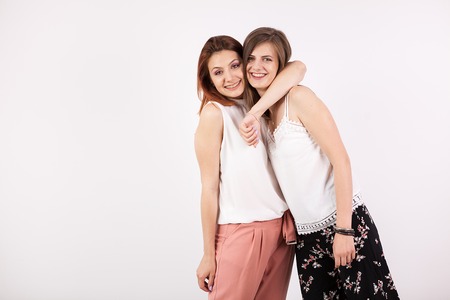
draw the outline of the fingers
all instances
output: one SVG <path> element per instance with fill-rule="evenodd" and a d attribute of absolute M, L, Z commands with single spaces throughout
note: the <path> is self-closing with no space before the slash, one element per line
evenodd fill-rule
<path fill-rule="evenodd" d="M 207 284 L 209 292 L 210 291 L 212 291 L 214 284 L 215 279 L 215 275 L 211 275 L 209 278 L 209 280 Z"/>
<path fill-rule="evenodd" d="M 338 268 L 342 266 L 349 266 L 356 257 L 356 252 L 354 240 L 353 236 L 344 235 L 340 234 L 336 234 L 334 238 L 333 245 L 333 255 L 335 262 L 335 268 Z"/>
<path fill-rule="evenodd" d="M 250 125 L 252 124 L 248 124 L 244 122 L 240 124 L 239 129 L 241 136 L 245 139 L 246 139 L 250 136 L 251 136 L 254 130 L 254 126 Z"/>
<path fill-rule="evenodd" d="M 247 114 L 239 126 L 239 132 L 242 137 L 244 140 L 248 145 L 256 147 L 256 146 L 259 142 L 259 134 L 260 124 L 258 120 L 254 115 L 248 114 Z"/>
<path fill-rule="evenodd" d="M 334 255 L 335 264 L 335 268 L 339 268 L 341 266 L 347 266 L 351 265 L 352 261 L 356 258 L 356 255 L 354 251 L 351 251 L 353 252 L 347 254 L 341 255 Z"/>
<path fill-rule="evenodd" d="M 243 140 L 248 140 L 255 132 L 256 131 L 254 127 L 252 126 L 247 126 L 244 124 L 242 125 L 241 125 L 239 129 L 240 133 L 240 135 L 245 139 Z"/>
<path fill-rule="evenodd" d="M 342 266 L 346 266 L 347 264 L 347 259 L 344 257 L 335 257 L 335 268 L 338 268 Z"/>
<path fill-rule="evenodd" d="M 198 284 L 200 289 L 206 292 L 209 292 L 207 283 L 206 278 L 198 277 Z"/>
<path fill-rule="evenodd" d="M 345 258 L 342 258 L 338 256 L 335 256 L 335 268 L 339 268 L 340 266 L 344 266 L 346 265 L 346 261 Z"/>
<path fill-rule="evenodd" d="M 246 140 L 247 144 L 250 144 L 248 145 L 252 146 L 256 147 L 259 141 L 258 131 L 255 129 L 254 128 L 251 134 Z"/>
<path fill-rule="evenodd" d="M 252 126 L 246 126 L 246 124 L 242 123 L 239 129 L 241 135 L 247 144 L 251 146 L 255 146 L 259 143 L 258 129 Z"/>
<path fill-rule="evenodd" d="M 201 289 L 206 292 L 208 292 L 207 280 L 207 276 L 199 273 L 198 271 L 197 273 L 198 285 L 200 289 Z"/>
<path fill-rule="evenodd" d="M 335 248 L 332 250 L 334 250 L 333 254 L 335 262 L 335 268 L 338 268 L 342 266 L 349 266 L 356 257 L 356 252 L 354 246 L 352 245 L 351 247 L 344 249 Z"/>
<path fill-rule="evenodd" d="M 204 291 L 207 292 L 211 292 L 214 284 L 214 275 L 207 276 L 197 275 L 199 288 Z"/>

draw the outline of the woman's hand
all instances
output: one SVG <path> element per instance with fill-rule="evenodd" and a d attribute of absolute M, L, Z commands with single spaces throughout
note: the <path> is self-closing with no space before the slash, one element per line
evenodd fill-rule
<path fill-rule="evenodd" d="M 334 237 L 333 248 L 333 252 L 335 263 L 335 268 L 342 266 L 350 265 L 355 258 L 356 254 L 354 243 L 354 237 L 340 234 L 336 233 Z"/>
<path fill-rule="evenodd" d="M 204 255 L 197 269 L 198 286 L 204 291 L 207 292 L 213 291 L 212 290 L 214 283 L 215 276 L 216 270 L 216 264 L 215 257 L 214 255 L 208 256 Z"/>
<path fill-rule="evenodd" d="M 259 119 L 254 115 L 250 113 L 247 113 L 244 118 L 239 127 L 239 131 L 241 136 L 249 146 L 251 146 L 256 147 L 256 146 L 259 142 L 259 134 L 261 129 L 261 125 Z"/>

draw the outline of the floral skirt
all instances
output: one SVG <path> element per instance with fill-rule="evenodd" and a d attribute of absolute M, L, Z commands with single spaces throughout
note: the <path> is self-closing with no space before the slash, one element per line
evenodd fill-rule
<path fill-rule="evenodd" d="M 333 299 L 399 299 L 399 297 L 390 272 L 384 255 L 377 229 L 364 203 L 353 211 L 352 226 L 355 231 L 355 241 L 356 257 L 349 266 L 342 266 L 335 270 L 332 249 L 334 234 L 333 227 L 329 227 L 317 232 L 304 235 L 298 235 L 298 243 L 296 249 L 296 259 L 301 291 L 304 300 Z"/>

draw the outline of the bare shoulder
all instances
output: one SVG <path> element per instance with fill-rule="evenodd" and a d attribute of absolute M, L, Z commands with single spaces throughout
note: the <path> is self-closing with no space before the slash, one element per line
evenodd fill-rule
<path fill-rule="evenodd" d="M 309 87 L 302 85 L 298 85 L 294 87 L 293 87 L 288 94 L 289 100 L 292 106 L 299 108 L 311 107 L 309 106 L 314 105 L 315 105 L 321 102 L 319 98 L 317 96 Z"/>
<path fill-rule="evenodd" d="M 205 105 L 200 114 L 200 123 L 207 123 L 211 125 L 214 124 L 221 124 L 222 122 L 222 114 L 221 110 L 217 105 L 213 103 L 208 103 L 210 104 Z"/>
<path fill-rule="evenodd" d="M 200 136 L 204 138 L 210 139 L 214 136 L 221 136 L 223 128 L 223 118 L 221 109 L 217 105 L 213 103 L 208 103 L 201 111 L 197 129 L 196 132 L 196 136 Z"/>
<path fill-rule="evenodd" d="M 216 156 L 220 151 L 220 147 L 223 136 L 223 119 L 221 109 L 213 103 L 208 103 L 202 110 L 200 114 L 199 122 L 195 133 L 194 140 L 195 150 L 197 154 L 199 161 L 204 161 L 205 158 L 207 160 L 213 157 L 217 158 Z"/>
<path fill-rule="evenodd" d="M 291 88 L 291 90 L 289 92 L 290 96 L 291 94 L 296 95 L 305 95 L 303 96 L 311 95 L 315 95 L 315 93 L 308 87 L 304 85 L 298 85 Z"/>

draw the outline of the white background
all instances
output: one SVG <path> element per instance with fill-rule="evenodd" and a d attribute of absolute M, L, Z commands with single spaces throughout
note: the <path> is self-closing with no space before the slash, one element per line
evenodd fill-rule
<path fill-rule="evenodd" d="M 202 242 L 199 210 L 200 182 L 193 146 L 199 103 L 196 93 L 196 64 L 201 47 L 210 35 L 229 34 L 242 42 L 249 32 L 259 26 L 270 26 L 283 30 L 293 44 L 293 58 L 303 60 L 309 69 L 303 83 L 313 89 L 332 111 L 352 159 L 355 175 L 362 188 L 365 201 L 377 225 L 389 265 L 402 300 L 448 299 L 450 178 L 450 2 L 445 0 L 395 1 L 322 0 L 318 1 L 164 1 L 153 5 L 148 1 L 12 1 L 0 1 L 0 300 L 77 300 L 206 299 L 206 294 L 198 289 L 195 274 L 202 252 Z M 301 299 L 295 272 L 292 278 L 288 299 Z"/>

